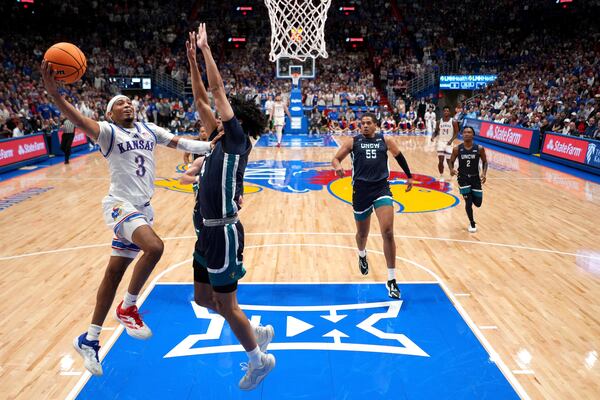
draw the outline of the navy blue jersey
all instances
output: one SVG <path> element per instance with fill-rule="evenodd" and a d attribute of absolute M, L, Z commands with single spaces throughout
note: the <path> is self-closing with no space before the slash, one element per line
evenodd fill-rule
<path fill-rule="evenodd" d="M 199 187 L 197 198 L 200 213 L 204 219 L 221 219 L 237 215 L 239 198 L 243 192 L 243 183 L 244 175 L 252 145 L 235 116 L 231 120 L 223 122 L 225 134 L 215 146 L 212 152 L 206 157 L 200 173 Z"/>
<path fill-rule="evenodd" d="M 353 184 L 355 181 L 370 182 L 376 182 L 386 180 L 389 176 L 388 156 L 387 153 L 388 149 L 382 134 L 377 134 L 372 138 L 368 138 L 360 134 L 353 138 L 353 147 L 350 154 L 351 156 L 353 172 Z"/>
<path fill-rule="evenodd" d="M 198 194 L 199 186 L 199 181 L 192 184 L 195 197 L 194 211 L 193 209 L 194 216 L 193 220 L 198 234 L 200 228 L 196 221 L 202 221 L 202 217 L 200 213 Z M 218 134 L 216 127 L 210 136 L 211 140 Z M 193 154 L 194 160 L 201 156 L 196 154 Z M 197 174 L 200 175 L 200 172 Z"/>
<path fill-rule="evenodd" d="M 480 146 L 474 143 L 471 149 L 466 149 L 463 143 L 458 146 L 458 158 L 459 162 L 458 173 L 459 176 L 474 176 L 479 174 Z"/>

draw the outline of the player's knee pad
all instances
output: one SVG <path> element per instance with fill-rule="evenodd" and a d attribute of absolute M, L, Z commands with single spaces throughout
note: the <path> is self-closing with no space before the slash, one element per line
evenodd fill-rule
<path fill-rule="evenodd" d="M 483 197 L 481 196 L 473 196 L 472 203 L 473 201 L 473 205 L 477 206 L 475 207 L 480 207 L 482 205 Z"/>

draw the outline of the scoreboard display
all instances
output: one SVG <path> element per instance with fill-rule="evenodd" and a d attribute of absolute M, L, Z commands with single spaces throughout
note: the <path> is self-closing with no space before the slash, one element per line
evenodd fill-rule
<path fill-rule="evenodd" d="M 439 90 L 475 90 L 482 89 L 488 84 L 493 82 L 497 79 L 497 75 L 441 75 L 440 77 Z"/>
<path fill-rule="evenodd" d="M 118 87 L 123 90 L 151 90 L 152 86 L 151 77 L 109 77 L 108 80 L 109 82 L 114 84 Z"/>

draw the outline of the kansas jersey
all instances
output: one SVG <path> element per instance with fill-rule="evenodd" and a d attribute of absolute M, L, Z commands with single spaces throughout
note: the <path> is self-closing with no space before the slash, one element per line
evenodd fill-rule
<path fill-rule="evenodd" d="M 276 118 L 284 118 L 285 116 L 285 104 L 281 101 L 275 101 L 273 104 L 273 117 Z"/>
<path fill-rule="evenodd" d="M 458 161 L 459 159 L 458 175 L 467 177 L 474 176 L 478 176 L 479 174 L 480 146 L 474 143 L 471 149 L 466 149 L 463 143 L 458 146 Z"/>
<path fill-rule="evenodd" d="M 448 121 L 444 121 L 443 118 L 439 120 L 439 136 L 440 138 L 449 139 L 453 136 L 454 132 L 454 129 L 453 120 L 451 117 Z"/>
<path fill-rule="evenodd" d="M 174 136 L 168 131 L 153 124 L 135 122 L 133 128 L 126 128 L 104 121 L 99 123 L 100 129 L 98 141 L 103 156 L 108 160 L 110 173 L 110 184 L 109 195 L 129 202 L 134 205 L 143 205 L 149 201 L 154 192 L 155 166 L 154 152 L 157 144 L 168 145 Z"/>
<path fill-rule="evenodd" d="M 206 157 L 201 170 L 199 184 L 200 189 L 197 194 L 197 199 L 201 216 L 206 219 L 220 219 L 235 216 L 238 210 L 239 198 L 243 193 L 243 180 L 249 154 L 252 148 L 251 142 L 243 131 L 237 119 L 233 117 L 230 121 L 223 121 L 225 134 L 221 140 L 217 142 L 212 152 Z"/>
<path fill-rule="evenodd" d="M 368 138 L 361 134 L 353 137 L 353 145 L 351 153 L 352 167 L 352 174 L 353 184 L 355 181 L 370 182 L 376 182 L 386 180 L 389 176 L 389 171 L 387 149 L 383 134 L 377 134 L 372 138 Z"/>

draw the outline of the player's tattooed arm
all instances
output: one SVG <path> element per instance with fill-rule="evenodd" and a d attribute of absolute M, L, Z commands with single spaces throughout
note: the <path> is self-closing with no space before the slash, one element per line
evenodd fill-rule
<path fill-rule="evenodd" d="M 448 159 L 448 165 L 450 172 L 451 176 L 457 175 L 457 170 L 453 167 L 455 166 L 455 162 L 458 156 L 458 146 L 454 146 L 450 159 Z"/>
<path fill-rule="evenodd" d="M 485 183 L 487 179 L 486 177 L 488 166 L 487 158 L 484 147 L 480 145 L 480 158 L 482 162 L 482 166 L 481 183 L 483 184 Z"/>
<path fill-rule="evenodd" d="M 53 98 L 54 102 L 64 116 L 72 122 L 76 126 L 84 131 L 87 136 L 96 141 L 97 141 L 100 131 L 100 125 L 95 121 L 85 116 L 67 101 L 59 92 L 55 77 L 55 73 L 50 63 L 43 61 L 41 65 L 41 70 L 43 82 L 47 92 Z"/>
<path fill-rule="evenodd" d="M 332 161 L 332 166 L 335 172 L 340 178 L 345 176 L 345 172 L 341 164 L 344 159 L 351 153 L 352 149 L 353 141 L 349 140 L 343 142 L 338 151 L 334 157 Z"/>

